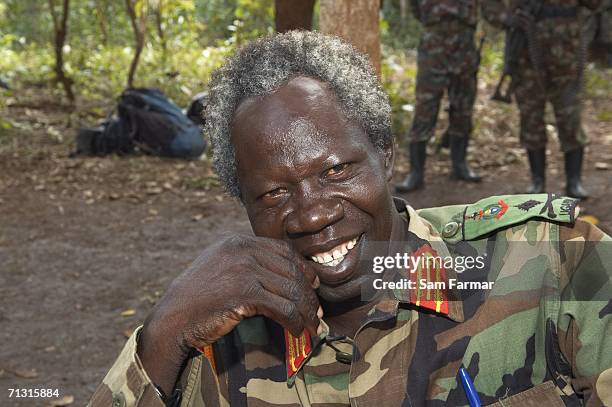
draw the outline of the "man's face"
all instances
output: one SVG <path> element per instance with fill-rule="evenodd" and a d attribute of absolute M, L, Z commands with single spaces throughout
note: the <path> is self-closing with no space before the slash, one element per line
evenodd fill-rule
<path fill-rule="evenodd" d="M 359 296 L 368 270 L 358 267 L 360 256 L 373 250 L 372 242 L 390 240 L 394 208 L 388 185 L 392 169 L 392 146 L 384 155 L 374 147 L 361 127 L 345 117 L 333 91 L 320 81 L 306 77 L 296 77 L 272 94 L 243 100 L 238 106 L 232 125 L 232 142 L 235 149 L 241 198 L 246 208 L 254 233 L 258 236 L 280 239 L 289 242 L 295 250 L 309 260 L 319 277 L 321 284 L 319 295 L 327 301 L 339 302 Z"/>

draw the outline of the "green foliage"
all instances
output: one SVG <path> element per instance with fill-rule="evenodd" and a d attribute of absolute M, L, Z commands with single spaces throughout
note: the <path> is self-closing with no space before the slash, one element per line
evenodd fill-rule
<path fill-rule="evenodd" d="M 204 89 L 212 71 L 241 43 L 273 32 L 274 20 L 273 0 L 149 0 L 146 41 L 135 81 L 136 86 L 158 87 L 182 106 L 186 106 L 192 95 Z M 74 89 L 80 98 L 99 100 L 109 105 L 125 86 L 125 80 L 134 49 L 133 33 L 123 0 L 71 0 L 71 6 L 66 45 L 64 51 L 66 72 L 74 81 Z M 53 77 L 54 57 L 53 53 L 51 19 L 46 0 L 6 0 L 0 4 L 0 75 L 15 87 L 20 83 L 48 84 Z M 415 102 L 416 54 L 415 50 L 420 34 L 420 24 L 414 18 L 409 8 L 402 13 L 399 0 L 384 0 L 381 22 L 381 37 L 383 54 L 382 71 L 383 84 L 389 95 L 393 111 L 393 129 L 400 137 L 407 132 L 412 119 Z M 502 68 L 503 35 L 495 34 L 488 37 L 482 52 L 481 78 L 488 82 L 497 78 Z M 586 80 L 587 94 L 611 93 L 609 77 L 590 70 Z"/>
<path fill-rule="evenodd" d="M 414 56 L 408 57 L 405 53 L 401 52 L 393 54 L 386 52 L 382 62 L 381 67 L 383 82 L 383 86 L 388 94 L 390 102 L 392 108 L 393 130 L 395 134 L 400 136 L 397 140 L 401 140 L 403 134 L 407 133 L 412 120 L 415 102 L 416 66 Z"/>
<path fill-rule="evenodd" d="M 597 98 L 604 97 L 612 93 L 612 75 L 604 70 L 598 70 L 593 66 L 589 66 L 585 72 L 585 92 L 588 97 Z"/>
<path fill-rule="evenodd" d="M 404 10 L 404 16 L 402 19 L 401 0 L 385 0 L 383 3 L 383 16 L 381 19 L 381 44 L 391 49 L 402 50 L 414 49 L 418 44 L 421 31 L 421 27 L 420 23 L 413 15 L 409 7 Z M 410 1 L 404 0 L 407 7 Z"/>
<path fill-rule="evenodd" d="M 235 19 L 230 27 L 233 34 L 231 41 L 237 44 L 241 44 L 249 40 L 274 33 L 274 4 L 273 0 L 237 0 L 235 12 Z"/>

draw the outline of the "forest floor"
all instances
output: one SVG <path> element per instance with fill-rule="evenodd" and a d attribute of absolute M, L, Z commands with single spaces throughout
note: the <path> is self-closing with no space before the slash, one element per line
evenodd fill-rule
<path fill-rule="evenodd" d="M 110 106 L 96 106 L 83 102 L 72 112 L 57 102 L 57 94 L 37 88 L 28 87 L 16 90 L 0 113 L 0 118 L 11 123 L 12 128 L 0 132 L 0 352 L 0 405 L 53 405 L 50 400 L 8 399 L 8 388 L 58 388 L 62 400 L 54 405 L 84 405 L 118 354 L 127 336 L 138 326 L 169 283 L 205 247 L 225 234 L 250 231 L 249 223 L 240 205 L 223 194 L 207 160 L 187 162 L 145 156 L 94 158 L 69 158 L 77 127 L 94 124 Z M 427 161 L 427 189 L 404 197 L 416 208 L 475 201 L 486 196 L 522 192 L 529 180 L 526 158 L 517 141 L 517 114 L 515 108 L 492 106 L 488 99 L 492 86 L 483 84 L 476 109 L 477 129 L 470 151 L 471 161 L 487 179 L 478 185 L 449 181 L 448 153 L 432 154 Z M 603 108 L 611 106 L 612 95 L 605 95 L 595 100 L 585 100 L 584 126 L 591 140 L 586 159 L 584 182 L 593 197 L 582 204 L 583 212 L 599 219 L 599 227 L 612 232 L 612 122 L 597 120 Z M 551 126 L 551 137 L 548 173 L 550 191 L 562 193 L 564 184 L 563 161 Z M 401 153 L 395 169 L 398 179 L 406 173 L 409 164 Z M 442 117 L 439 131 L 446 121 Z"/>

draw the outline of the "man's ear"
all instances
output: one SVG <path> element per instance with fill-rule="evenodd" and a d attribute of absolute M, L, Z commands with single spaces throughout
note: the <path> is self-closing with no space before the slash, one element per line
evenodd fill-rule
<path fill-rule="evenodd" d="M 395 155 L 395 151 L 394 144 L 395 143 L 391 142 L 384 148 L 383 152 L 384 158 L 384 162 L 386 178 L 389 183 L 392 179 Z"/>

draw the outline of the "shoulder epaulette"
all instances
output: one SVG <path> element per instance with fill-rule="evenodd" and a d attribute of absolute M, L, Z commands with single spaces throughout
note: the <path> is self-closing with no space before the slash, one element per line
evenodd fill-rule
<path fill-rule="evenodd" d="M 578 200 L 560 195 L 550 193 L 542 194 L 506 195 L 488 197 L 470 205 L 426 209 L 417 212 L 439 229 L 444 241 L 455 242 L 462 240 L 473 240 L 491 233 L 497 230 L 520 224 L 533 219 L 538 219 L 563 223 L 574 223 L 579 211 Z"/>
<path fill-rule="evenodd" d="M 561 223 L 573 223 L 578 213 L 578 200 L 551 193 L 546 194 L 512 195 L 491 197 L 479 201 L 474 204 L 467 206 L 463 218 L 463 239 L 468 240 L 475 239 L 499 229 L 523 223 L 532 219 L 538 219 L 553 221 Z"/>

